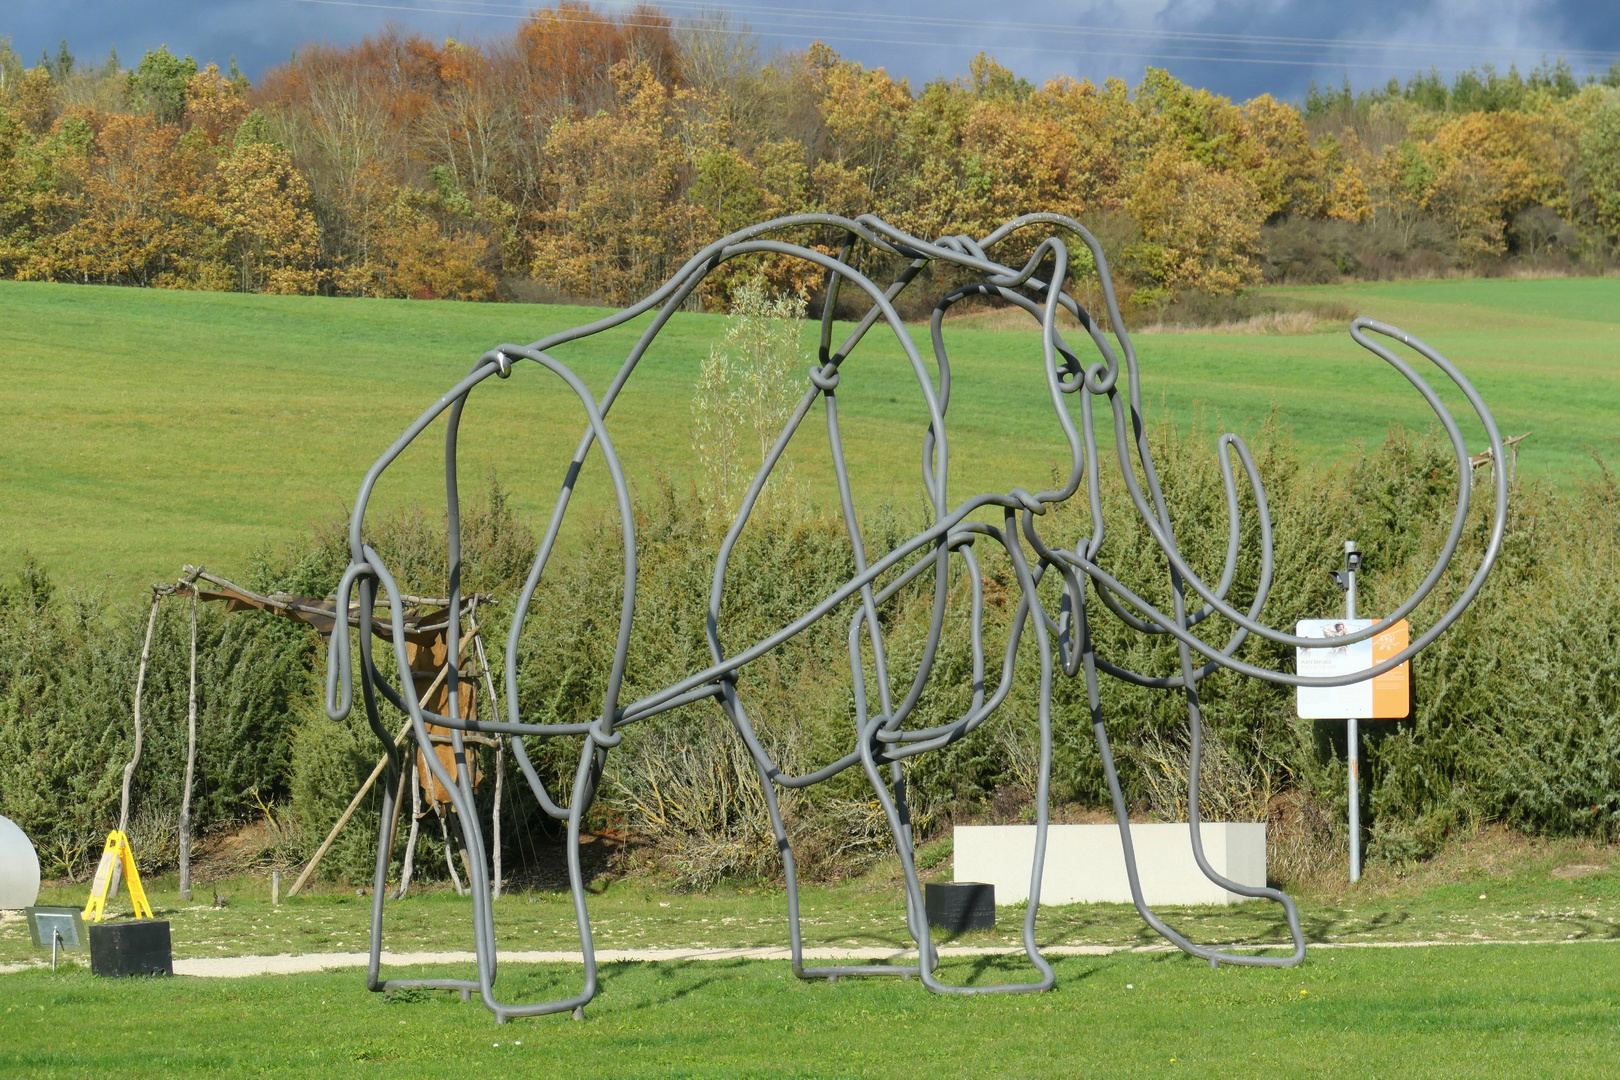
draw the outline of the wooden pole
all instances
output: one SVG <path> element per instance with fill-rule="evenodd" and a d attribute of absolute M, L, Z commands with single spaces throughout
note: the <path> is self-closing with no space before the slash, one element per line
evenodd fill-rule
<path fill-rule="evenodd" d="M 179 900 L 188 902 L 192 899 L 190 861 L 192 836 L 191 805 L 197 742 L 197 640 L 199 599 L 194 585 L 191 591 L 191 639 L 187 753 L 179 828 Z"/>
<path fill-rule="evenodd" d="M 501 809 L 503 786 L 504 764 L 504 742 L 497 742 L 495 760 L 494 803 L 492 815 L 493 819 L 493 868 L 492 899 L 500 899 L 503 879 L 502 870 L 502 813 Z"/>
<path fill-rule="evenodd" d="M 389 825 L 388 849 L 391 855 L 397 836 L 398 825 L 404 800 L 407 790 L 407 785 L 410 781 L 411 770 L 402 769 L 394 806 Z"/>
<path fill-rule="evenodd" d="M 371 788 L 387 766 L 388 756 L 386 751 L 287 894 L 289 899 L 299 893 Z M 438 673 L 433 681 L 419 699 L 420 705 L 424 707 L 445 680 L 450 669 L 448 662 Z M 394 739 L 394 746 L 402 745 L 412 727 L 408 719 Z M 471 640 L 470 635 L 463 638 L 461 649 L 463 653 Z M 334 632 L 347 632 L 343 627 L 334 627 Z M 476 625 L 470 629 L 476 634 Z"/>
<path fill-rule="evenodd" d="M 288 893 L 289 899 L 299 893 L 375 782 L 385 769 L 388 759 L 385 753 L 355 795 Z M 403 744 L 411 726 L 408 720 L 396 736 L 394 741 L 396 746 Z"/>
<path fill-rule="evenodd" d="M 142 701 L 145 680 L 161 595 L 154 590 L 152 598 L 150 613 L 139 664 L 133 714 L 135 735 L 132 757 L 124 769 L 119 824 L 119 831 L 127 834 L 133 776 L 141 756 L 143 732 L 142 717 Z"/>
<path fill-rule="evenodd" d="M 118 831 L 127 837 L 133 776 L 141 758 L 143 740 L 142 701 L 145 680 L 161 595 L 154 588 L 147 628 L 139 664 L 133 711 L 134 737 L 132 755 L 123 772 L 120 815 Z M 108 888 L 107 899 L 116 898 L 121 877 L 119 867 L 115 865 Z"/>
<path fill-rule="evenodd" d="M 395 899 L 403 899 L 407 893 L 411 880 L 422 812 L 420 807 L 421 789 L 418 777 L 418 763 L 414 755 L 409 773 L 411 789 L 412 809 L 412 820 L 408 835 L 406 852 L 403 859 L 401 876 L 399 886 Z"/>
<path fill-rule="evenodd" d="M 455 867 L 453 844 L 451 840 L 446 821 L 446 815 L 436 803 L 433 810 L 439 821 L 447 865 L 452 882 L 458 896 L 466 896 Z"/>

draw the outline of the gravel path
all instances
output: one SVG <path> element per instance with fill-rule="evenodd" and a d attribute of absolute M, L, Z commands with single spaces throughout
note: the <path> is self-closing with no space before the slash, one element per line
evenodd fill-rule
<path fill-rule="evenodd" d="M 208 977 L 237 977 L 266 974 L 289 974 L 368 965 L 366 952 L 206 958 L 175 961 L 175 973 Z M 787 948 L 694 949 L 597 949 L 596 956 L 598 964 L 629 962 L 696 962 L 742 960 L 787 962 L 792 956 Z M 869 961 L 915 960 L 916 954 L 879 947 L 804 949 L 804 959 L 816 962 L 856 960 Z M 384 966 L 407 966 L 476 963 L 474 952 L 384 952 L 381 959 Z M 499 953 L 500 963 L 583 963 L 582 954 L 576 951 L 516 951 Z M 1022 954 L 1022 950 L 999 947 L 941 947 L 942 957 Z M 1104 945 L 1042 950 L 1047 955 L 1105 955 L 1118 950 Z"/>
<path fill-rule="evenodd" d="M 176 974 L 210 977 L 240 977 L 267 974 L 291 974 L 339 968 L 364 967 L 369 963 L 366 952 L 206 958 L 174 961 Z M 741 960 L 788 962 L 792 956 L 787 948 L 697 949 L 600 949 L 595 953 L 599 964 L 630 962 L 699 962 Z M 1479 945 L 1559 945 L 1611 943 L 1615 939 L 1595 939 L 1535 942 L 1479 939 L 1467 941 L 1427 941 L 1380 943 L 1330 943 L 1309 945 L 1310 950 L 1341 948 L 1398 948 Z M 807 948 L 802 952 L 806 962 L 878 961 L 915 961 L 917 953 L 880 947 L 851 947 L 847 948 Z M 383 966 L 412 966 L 442 964 L 474 964 L 476 959 L 473 952 L 383 952 Z M 1146 946 L 1054 946 L 1041 950 L 1046 957 L 1106 956 L 1121 952 L 1170 952 L 1174 947 L 1167 944 Z M 583 963 L 582 955 L 576 951 L 515 951 L 499 953 L 501 963 Z M 937 950 L 942 958 L 1024 955 L 1022 948 L 998 946 L 979 947 L 942 946 Z"/>
<path fill-rule="evenodd" d="M 369 954 L 357 952 L 175 959 L 175 974 L 211 978 L 229 978 L 317 972 L 322 970 L 367 967 Z M 630 962 L 702 962 L 744 960 L 785 962 L 791 959 L 789 949 L 775 947 L 718 949 L 598 949 L 596 955 L 599 964 Z M 1308 949 L 1453 947 L 1487 945 L 1543 945 L 1620 944 L 1615 938 L 1598 938 L 1533 941 L 1482 939 L 1469 940 L 1314 943 Z M 816 962 L 916 960 L 916 953 L 879 947 L 805 948 L 804 960 Z M 382 952 L 381 964 L 390 967 L 476 963 L 472 951 Z M 1106 956 L 1122 952 L 1160 953 L 1174 950 L 1167 944 L 1146 946 L 1053 946 L 1041 950 L 1046 957 Z M 582 953 L 566 951 L 516 951 L 499 953 L 501 963 L 582 964 Z M 1022 948 L 998 946 L 979 947 L 942 946 L 937 950 L 942 958 L 1022 955 Z M 0 975 L 48 966 L 47 960 L 0 966 Z"/>

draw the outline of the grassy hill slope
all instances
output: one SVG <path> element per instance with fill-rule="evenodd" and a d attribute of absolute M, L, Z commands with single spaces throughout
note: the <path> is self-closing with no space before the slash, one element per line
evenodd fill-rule
<path fill-rule="evenodd" d="M 197 561 L 230 573 L 260 542 L 285 540 L 318 520 L 341 518 L 368 464 L 485 349 L 504 341 L 525 341 L 605 314 L 601 309 L 282 297 L 0 283 L 0 355 L 4 363 L 0 440 L 6 511 L 0 527 L 0 569 L 31 551 L 69 583 L 104 583 L 121 595 Z M 1419 282 L 1286 290 L 1291 295 L 1337 300 L 1406 328 L 1448 353 L 1484 391 L 1507 435 L 1534 429 L 1520 462 L 1527 472 L 1567 483 L 1611 437 L 1620 403 L 1620 279 Z M 1187 423 L 1252 432 L 1272 409 L 1308 452 L 1328 460 L 1381 437 L 1389 424 L 1428 425 L 1424 403 L 1395 374 L 1339 333 L 1296 336 L 1161 334 L 1138 337 L 1146 399 Z M 953 386 L 950 420 L 953 501 L 982 490 L 1043 486 L 1064 453 L 1043 384 L 1036 333 L 972 326 L 970 319 L 951 331 Z M 513 378 L 475 396 L 464 431 L 463 484 L 474 492 L 493 469 L 524 514 L 543 514 L 582 426 L 577 404 L 559 381 L 527 364 Z M 911 371 L 893 337 L 879 330 L 847 366 L 838 398 L 855 482 L 868 500 L 914 501 L 924 415 Z M 691 389 L 721 317 L 684 313 L 665 331 L 609 417 L 610 430 L 637 483 L 690 476 Z M 380 505 L 433 504 L 442 490 L 441 442 L 430 431 L 389 474 Z M 604 388 L 645 320 L 558 352 L 596 390 Z M 809 421 L 796 467 L 822 497 L 830 492 L 823 422 Z M 581 497 L 598 505 L 605 496 L 605 471 L 588 468 Z M 927 327 L 911 328 L 926 352 Z M 1465 428 L 1477 450 L 1478 425 Z"/>

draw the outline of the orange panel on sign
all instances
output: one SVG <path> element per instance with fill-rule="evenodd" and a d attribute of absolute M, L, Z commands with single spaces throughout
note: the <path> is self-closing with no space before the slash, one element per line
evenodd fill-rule
<path fill-rule="evenodd" d="M 1372 718 L 1384 719 L 1403 718 L 1410 714 L 1410 660 L 1372 679 Z M 1374 666 L 1387 661 L 1409 645 L 1409 623 L 1404 619 L 1372 639 L 1372 658 Z"/>

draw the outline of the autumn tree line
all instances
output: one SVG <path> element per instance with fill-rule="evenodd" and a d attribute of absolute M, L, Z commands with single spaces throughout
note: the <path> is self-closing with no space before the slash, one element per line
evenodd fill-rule
<path fill-rule="evenodd" d="M 509 35 L 477 43 L 435 42 L 392 28 L 352 46 L 309 46 L 258 81 L 158 49 L 126 69 L 117 56 L 85 64 L 63 48 L 29 67 L 0 38 L 0 278 L 368 297 L 586 299 L 622 303 L 656 287 L 672 268 L 714 237 L 767 216 L 807 211 L 878 214 L 916 235 L 981 234 L 1018 213 L 1049 209 L 1082 219 L 1099 235 L 1136 307 L 1160 306 L 1189 295 L 1230 295 L 1258 282 L 1608 267 L 1620 242 L 1620 67 L 1581 82 L 1559 61 L 1531 72 L 1470 71 L 1448 82 L 1433 73 L 1364 93 L 1313 88 L 1300 107 L 1263 95 L 1238 104 L 1149 67 L 1138 85 L 1055 78 L 1038 87 L 981 54 L 962 77 L 915 87 L 822 46 L 767 56 L 723 14 L 679 23 L 652 6 L 614 15 L 571 1 L 535 12 Z M 719 273 L 694 302 L 722 307 L 742 276 Z M 814 282 L 785 267 L 766 267 L 780 289 L 808 294 Z"/>

